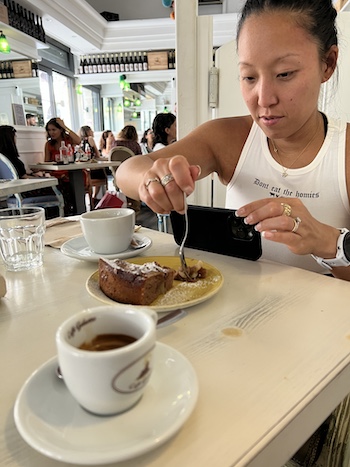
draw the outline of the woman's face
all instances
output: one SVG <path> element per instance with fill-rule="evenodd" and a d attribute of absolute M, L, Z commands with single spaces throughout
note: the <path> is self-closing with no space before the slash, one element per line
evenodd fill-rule
<path fill-rule="evenodd" d="M 146 139 L 149 145 L 150 144 L 151 144 L 153 140 L 153 131 L 151 130 L 149 130 L 146 135 Z"/>
<path fill-rule="evenodd" d="M 52 124 L 48 124 L 48 129 L 47 131 L 50 137 L 51 138 L 55 140 L 59 139 L 61 136 L 61 132 L 62 130 L 58 128 L 54 125 Z"/>
<path fill-rule="evenodd" d="M 277 12 L 251 16 L 247 19 L 241 30 L 238 45 L 239 65 L 241 89 L 243 97 L 253 118 L 269 138 L 276 139 L 291 136 L 301 128 L 316 111 L 321 83 L 326 80 L 324 76 L 326 65 L 320 61 L 317 45 L 305 30 L 297 26 L 292 16 Z"/>
<path fill-rule="evenodd" d="M 109 132 L 106 139 L 107 142 L 114 142 L 115 140 L 115 138 L 112 132 Z"/>
<path fill-rule="evenodd" d="M 166 133 L 167 132 L 170 139 L 171 140 L 175 140 L 176 138 L 176 119 L 171 126 L 166 129 Z"/>

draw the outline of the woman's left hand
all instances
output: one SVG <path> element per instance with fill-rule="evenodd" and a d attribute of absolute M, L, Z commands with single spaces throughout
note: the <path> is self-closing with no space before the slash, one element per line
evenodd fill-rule
<path fill-rule="evenodd" d="M 260 232 L 264 238 L 280 243 L 284 244 L 295 254 L 301 255 L 312 254 L 325 258 L 334 258 L 336 255 L 336 247 L 338 238 L 340 233 L 338 229 L 320 222 L 313 217 L 301 201 L 297 198 L 266 198 L 268 199 L 257 200 L 242 207 L 237 210 L 237 216 L 245 218 L 245 222 L 250 225 L 255 225 L 255 229 Z"/>

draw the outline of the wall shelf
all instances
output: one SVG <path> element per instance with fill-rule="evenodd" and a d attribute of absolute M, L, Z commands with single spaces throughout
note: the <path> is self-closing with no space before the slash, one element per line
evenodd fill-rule
<path fill-rule="evenodd" d="M 112 83 L 119 82 L 119 78 L 121 75 L 125 75 L 128 82 L 132 83 L 149 82 L 153 82 L 170 81 L 176 77 L 176 70 L 170 69 L 166 70 L 151 70 L 139 72 L 131 72 L 109 73 L 82 74 L 76 75 L 78 84 L 85 85 L 99 85 Z"/>
<path fill-rule="evenodd" d="M 39 60 L 38 50 L 41 49 L 48 48 L 48 45 L 40 41 L 5 23 L 0 22 L 0 28 L 8 39 L 12 52 L 18 53 L 22 57 Z M 4 58 L 4 60 L 12 60 L 11 53 L 9 54 L 2 54 L 1 58 Z"/>

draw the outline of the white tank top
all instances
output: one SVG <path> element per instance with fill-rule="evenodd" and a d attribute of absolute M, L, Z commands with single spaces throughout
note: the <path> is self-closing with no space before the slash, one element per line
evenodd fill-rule
<path fill-rule="evenodd" d="M 346 188 L 345 165 L 345 155 L 346 123 L 328 118 L 328 125 L 326 137 L 320 151 L 312 162 L 305 167 L 296 169 L 287 169 L 288 177 L 282 177 L 282 167 L 272 157 L 269 150 L 266 135 L 254 122 L 242 151 L 236 170 L 226 189 L 226 208 L 235 209 L 255 200 L 272 197 L 284 197 L 299 198 L 315 218 L 321 222 L 338 228 L 347 227 L 350 231 L 350 207 Z M 284 245 L 262 239 L 263 258 L 318 272 L 325 272 L 310 255 L 295 255 Z"/>

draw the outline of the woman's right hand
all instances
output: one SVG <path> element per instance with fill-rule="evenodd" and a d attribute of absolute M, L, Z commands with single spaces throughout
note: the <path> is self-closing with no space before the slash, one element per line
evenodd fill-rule
<path fill-rule="evenodd" d="M 183 192 L 188 196 L 194 191 L 195 185 L 195 181 L 199 178 L 201 171 L 200 166 L 196 165 L 190 165 L 185 157 L 179 155 L 169 158 L 160 158 L 154 161 L 152 166 L 145 172 L 142 181 L 139 186 L 139 193 L 140 199 L 146 203 L 154 212 L 162 214 L 167 213 L 174 210 L 184 214 L 184 208 Z"/>

